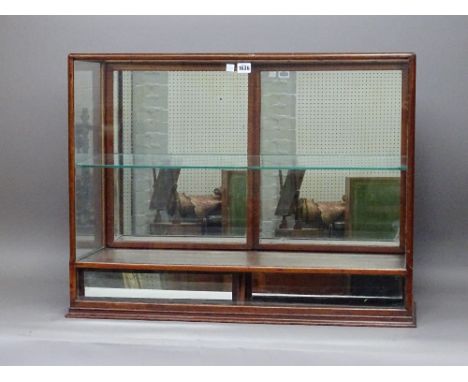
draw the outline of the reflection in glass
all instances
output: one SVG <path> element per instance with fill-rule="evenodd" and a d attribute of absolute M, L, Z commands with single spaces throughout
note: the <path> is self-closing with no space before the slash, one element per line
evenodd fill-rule
<path fill-rule="evenodd" d="M 157 300 L 180 302 L 192 300 L 205 300 L 210 303 L 221 301 L 225 303 L 232 301 L 232 276 L 228 274 L 195 273 L 179 272 L 130 272 L 108 271 L 84 271 L 84 297 L 95 298 L 107 298 L 132 300 L 136 299 Z"/>
<path fill-rule="evenodd" d="M 129 160 L 136 161 L 135 165 L 114 170 L 115 188 L 115 234 L 117 240 L 194 241 L 209 241 L 216 238 L 239 243 L 245 242 L 246 208 L 246 170 L 210 168 L 210 155 L 226 154 L 241 158 L 245 163 L 247 143 L 247 77 L 236 73 L 211 71 L 119 71 L 114 73 L 114 153 L 124 154 L 115 158 L 119 167 L 125 167 Z M 204 158 L 208 168 L 186 168 L 177 161 L 167 168 L 161 166 L 161 159 L 183 158 L 187 156 Z M 147 158 L 157 158 L 158 166 L 147 166 Z"/>
<path fill-rule="evenodd" d="M 122 179 L 133 177 L 126 175 L 130 172 L 141 181 L 134 185 L 136 192 L 144 193 L 147 199 L 145 204 L 141 203 L 144 197 L 133 194 L 127 195 L 128 200 L 118 196 L 114 197 L 115 205 L 115 215 L 116 239 L 121 240 L 145 240 L 156 237 L 162 238 L 166 241 L 175 241 L 223 238 L 231 238 L 228 240 L 244 240 L 246 228 L 247 171 L 227 170 L 187 170 L 141 169 L 126 169 L 114 170 L 115 188 L 116 193 L 123 192 Z M 147 183 L 141 182 L 147 174 Z"/>
<path fill-rule="evenodd" d="M 355 305 L 397 307 L 404 305 L 404 278 L 396 276 L 341 275 L 280 274 L 269 274 L 255 273 L 253 277 L 253 286 L 250 304 L 255 305 L 267 304 L 287 305 L 310 304 L 321 305 Z"/>
<path fill-rule="evenodd" d="M 400 205 L 400 177 L 405 168 L 394 162 L 389 166 L 376 166 L 376 158 L 383 158 L 383 163 L 390 163 L 386 158 L 401 158 L 401 70 L 372 71 L 341 71 L 261 72 L 261 154 L 266 157 L 280 155 L 291 159 L 291 168 L 302 155 L 332 158 L 331 163 L 340 162 L 340 158 L 349 158 L 349 166 L 329 170 L 325 167 L 270 170 L 261 172 L 261 204 L 260 243 L 295 242 L 329 244 L 358 243 L 364 245 L 399 245 Z M 360 166 L 353 166 L 357 159 Z"/>
<path fill-rule="evenodd" d="M 96 157 L 96 164 L 103 164 L 99 156 L 102 143 L 100 94 L 100 63 L 75 62 L 74 73 L 75 82 L 74 87 L 74 127 L 75 157 Z M 78 259 L 102 247 L 103 243 L 102 232 L 102 201 L 101 197 L 102 189 L 102 169 L 98 167 L 92 168 L 87 168 L 75 166 L 75 216 L 76 238 L 76 255 Z"/>

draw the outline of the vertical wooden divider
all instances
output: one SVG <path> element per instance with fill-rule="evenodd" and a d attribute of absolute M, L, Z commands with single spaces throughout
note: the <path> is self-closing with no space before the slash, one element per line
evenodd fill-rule
<path fill-rule="evenodd" d="M 260 210 L 260 170 L 257 169 L 261 166 L 260 157 L 260 71 L 253 65 L 251 74 L 249 74 L 248 91 L 248 151 L 247 149 L 249 170 L 248 171 L 248 195 L 247 234 L 247 250 L 253 250 L 258 248 L 259 238 Z M 252 167 L 258 168 L 252 171 Z"/>
<path fill-rule="evenodd" d="M 108 160 L 113 160 L 113 94 L 113 72 L 111 68 L 106 65 L 104 73 L 104 103 L 105 107 L 104 120 L 104 164 L 113 164 Z M 107 247 L 112 247 L 114 239 L 114 169 L 110 168 L 105 168 L 105 183 L 104 192 L 106 200 L 105 203 L 105 242 Z"/>
<path fill-rule="evenodd" d="M 252 295 L 252 277 L 251 273 L 235 273 L 232 275 L 233 285 L 232 295 L 233 297 L 233 302 L 237 304 L 244 304 L 250 300 Z"/>
<path fill-rule="evenodd" d="M 259 193 L 260 179 L 260 171 L 258 170 L 261 164 L 259 155 L 260 153 L 260 72 L 253 62 L 252 71 L 248 76 L 248 134 L 247 163 L 249 167 L 247 179 L 248 188 L 247 197 L 247 228 L 246 232 L 247 250 L 253 250 L 258 247 L 259 239 L 260 209 L 260 197 Z M 233 275 L 233 301 L 236 303 L 244 303 L 250 299 L 252 294 L 252 273 L 237 273 Z"/>

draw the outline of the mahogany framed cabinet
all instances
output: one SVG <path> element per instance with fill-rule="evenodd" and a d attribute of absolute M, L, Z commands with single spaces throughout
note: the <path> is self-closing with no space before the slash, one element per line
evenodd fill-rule
<path fill-rule="evenodd" d="M 67 317 L 303 324 L 323 324 L 365 326 L 414 326 L 413 277 L 413 227 L 415 55 L 404 53 L 372 54 L 88 54 L 69 54 L 70 309 Z"/>

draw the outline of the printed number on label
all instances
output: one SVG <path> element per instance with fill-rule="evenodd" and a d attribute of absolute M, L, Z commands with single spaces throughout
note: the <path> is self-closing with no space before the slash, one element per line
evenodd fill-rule
<path fill-rule="evenodd" d="M 251 73 L 251 63 L 238 63 L 237 66 L 237 72 L 240 73 Z"/>

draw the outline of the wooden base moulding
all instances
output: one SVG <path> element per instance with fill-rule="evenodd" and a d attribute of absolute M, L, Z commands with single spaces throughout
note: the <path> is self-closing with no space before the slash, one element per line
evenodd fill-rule
<path fill-rule="evenodd" d="M 318 308 L 295 309 L 291 308 L 275 308 L 276 312 L 272 315 L 270 307 L 256 307 L 254 313 L 251 306 L 246 311 L 245 307 L 233 306 L 227 308 L 218 306 L 212 307 L 204 305 L 200 310 L 200 305 L 194 306 L 187 305 L 184 309 L 171 309 L 170 305 L 165 305 L 164 309 L 158 310 L 158 305 L 151 309 L 111 308 L 99 308 L 71 307 L 66 317 L 77 318 L 148 320 L 167 321 L 209 322 L 232 323 L 281 324 L 316 325 L 353 326 L 376 327 L 416 327 L 415 308 L 410 312 L 403 309 L 381 310 L 355 309 L 336 309 L 329 311 Z"/>

